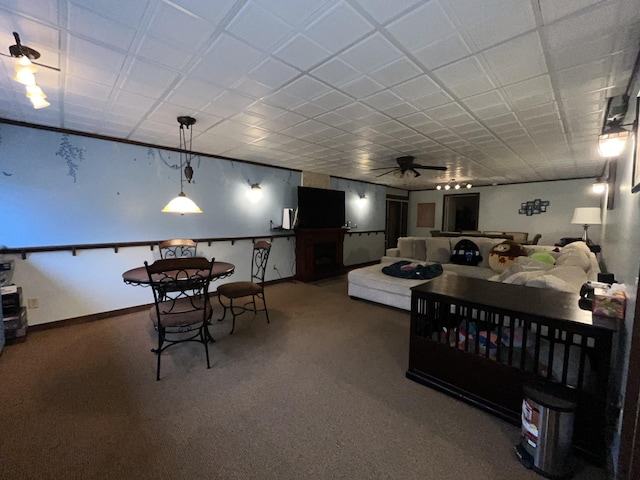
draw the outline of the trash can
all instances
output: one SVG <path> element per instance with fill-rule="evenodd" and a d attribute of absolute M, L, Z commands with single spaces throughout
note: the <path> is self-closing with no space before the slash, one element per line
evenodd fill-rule
<path fill-rule="evenodd" d="M 559 384 L 531 384 L 523 386 L 524 394 L 521 418 L 521 443 L 515 446 L 516 454 L 523 465 L 549 478 L 556 479 L 568 478 L 573 474 L 568 463 L 572 444 L 573 428 L 576 405 L 575 398 L 571 389 Z"/>

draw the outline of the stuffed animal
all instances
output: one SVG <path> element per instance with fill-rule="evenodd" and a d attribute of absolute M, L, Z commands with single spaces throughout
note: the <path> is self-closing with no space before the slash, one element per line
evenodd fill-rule
<path fill-rule="evenodd" d="M 464 239 L 456 243 L 450 258 L 451 263 L 462 265 L 467 265 L 476 266 L 481 262 L 483 258 L 480 254 L 480 250 L 476 244 L 470 240 Z"/>
<path fill-rule="evenodd" d="M 521 245 L 511 240 L 505 240 L 505 241 L 494 246 L 490 251 L 489 264 L 492 269 L 497 272 L 503 272 L 507 267 L 516 262 L 517 257 L 522 256 L 527 256 L 526 249 Z"/>

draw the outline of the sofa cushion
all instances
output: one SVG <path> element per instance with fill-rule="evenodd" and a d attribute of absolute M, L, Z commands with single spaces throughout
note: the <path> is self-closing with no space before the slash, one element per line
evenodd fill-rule
<path fill-rule="evenodd" d="M 382 272 L 382 268 L 390 264 L 388 263 L 383 263 L 352 270 L 348 272 L 348 279 L 349 283 L 367 288 L 411 297 L 411 292 L 410 288 L 425 283 L 425 279 L 406 279 L 398 278 L 386 275 Z M 443 276 L 448 274 L 444 271 Z"/>
<path fill-rule="evenodd" d="M 426 260 L 430 262 L 441 263 L 441 264 L 450 262 L 451 250 L 450 239 L 445 237 L 428 237 L 426 240 Z"/>
<path fill-rule="evenodd" d="M 409 258 L 422 261 L 426 260 L 426 248 L 425 237 L 400 237 L 398 240 L 399 257 L 405 258 Z"/>
<path fill-rule="evenodd" d="M 423 237 L 415 237 L 414 244 L 413 256 L 412 258 L 423 261 L 426 260 L 426 239 Z"/>
<path fill-rule="evenodd" d="M 413 237 L 400 237 L 397 242 L 399 251 L 399 257 L 413 258 L 413 248 L 414 242 Z"/>

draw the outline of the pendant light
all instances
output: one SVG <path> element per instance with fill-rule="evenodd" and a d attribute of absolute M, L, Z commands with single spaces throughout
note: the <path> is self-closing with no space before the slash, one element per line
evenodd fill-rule
<path fill-rule="evenodd" d="M 161 212 L 170 213 L 179 213 L 182 215 L 186 213 L 202 213 L 202 210 L 190 199 L 183 193 L 183 153 L 186 160 L 186 164 L 184 168 L 184 174 L 189 184 L 193 175 L 193 169 L 191 166 L 192 153 L 191 149 L 192 141 L 192 130 L 190 127 L 195 124 L 196 120 L 188 116 L 181 116 L 177 118 L 180 128 L 180 146 L 179 150 L 180 162 L 180 193 L 163 208 Z M 185 129 L 190 130 L 189 141 L 187 145 Z"/>

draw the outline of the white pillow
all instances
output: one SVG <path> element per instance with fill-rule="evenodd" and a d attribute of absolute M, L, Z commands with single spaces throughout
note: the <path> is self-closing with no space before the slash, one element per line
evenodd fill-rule
<path fill-rule="evenodd" d="M 443 237 L 426 237 L 426 260 L 430 262 L 441 263 L 450 263 L 451 251 L 449 238 Z"/>
<path fill-rule="evenodd" d="M 398 237 L 398 242 L 399 256 L 405 258 L 413 258 L 413 237 Z"/>
<path fill-rule="evenodd" d="M 426 245 L 425 238 L 421 237 L 414 237 L 414 241 L 413 258 L 419 260 L 426 260 Z"/>

